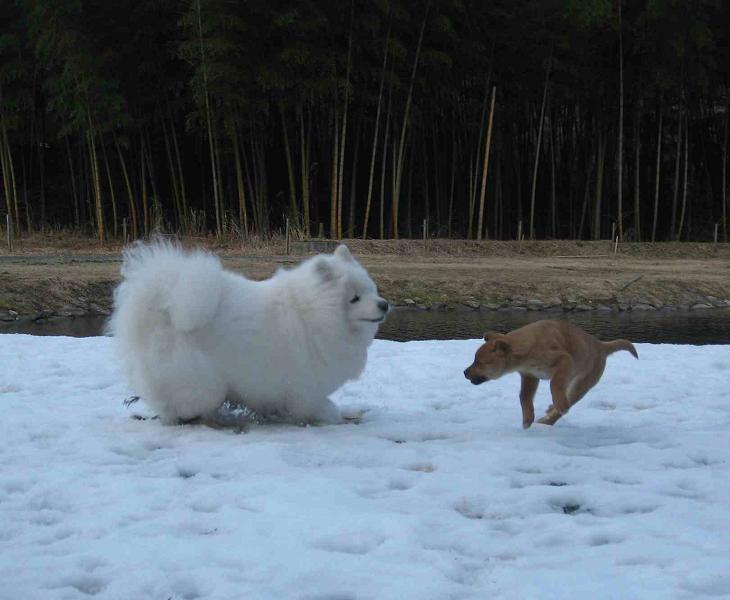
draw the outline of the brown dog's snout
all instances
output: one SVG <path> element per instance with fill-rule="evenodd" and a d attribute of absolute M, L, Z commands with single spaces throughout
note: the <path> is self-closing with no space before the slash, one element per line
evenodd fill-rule
<path fill-rule="evenodd" d="M 472 370 L 474 365 L 471 365 L 465 369 L 463 373 L 464 373 L 465 378 L 469 380 L 472 384 L 477 385 L 481 384 L 488 380 L 488 378 L 480 374 L 472 374 Z"/>

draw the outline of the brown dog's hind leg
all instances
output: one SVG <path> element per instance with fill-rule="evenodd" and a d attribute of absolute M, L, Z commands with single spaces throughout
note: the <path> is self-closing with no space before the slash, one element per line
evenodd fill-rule
<path fill-rule="evenodd" d="M 522 410 L 523 422 L 523 428 L 528 429 L 534 421 L 534 407 L 533 400 L 539 384 L 539 379 L 536 378 L 529 375 L 521 374 L 521 378 L 520 401 Z"/>
<path fill-rule="evenodd" d="M 552 425 L 560 419 L 563 415 L 567 413 L 571 405 L 568 398 L 567 390 L 570 379 L 573 364 L 571 358 L 565 355 L 558 363 L 550 382 L 552 400 L 552 404 L 545 416 L 538 420 L 538 423 Z"/>
<path fill-rule="evenodd" d="M 572 385 L 568 395 L 570 404 L 571 407 L 583 398 L 599 381 L 603 373 L 605 366 L 605 359 L 602 364 L 599 365 L 592 371 L 576 381 Z"/>
<path fill-rule="evenodd" d="M 552 407 L 546 412 L 547 413 L 536 422 L 547 425 L 553 425 L 560 419 L 562 415 Z"/>

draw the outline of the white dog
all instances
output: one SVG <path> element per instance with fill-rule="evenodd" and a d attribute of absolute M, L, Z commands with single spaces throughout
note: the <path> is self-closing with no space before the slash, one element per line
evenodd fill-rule
<path fill-rule="evenodd" d="M 227 399 L 244 405 L 262 415 L 273 414 L 296 423 L 335 423 L 341 421 L 340 411 L 328 396 L 347 381 L 358 377 L 366 364 L 367 350 L 390 307 L 378 294 L 375 284 L 343 244 L 331 255 L 321 255 L 308 259 L 292 270 L 279 270 L 268 280 L 257 282 L 223 269 L 217 256 L 201 251 L 187 252 L 167 243 L 137 244 L 125 252 L 122 270 L 123 281 L 115 291 L 114 309 L 108 328 L 114 337 L 132 387 L 166 424 L 212 416 Z"/>

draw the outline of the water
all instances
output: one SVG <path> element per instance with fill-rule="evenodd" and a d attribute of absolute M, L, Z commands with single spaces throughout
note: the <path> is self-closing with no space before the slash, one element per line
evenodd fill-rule
<path fill-rule="evenodd" d="M 467 311 L 425 312 L 409 310 L 394 311 L 381 328 L 378 337 L 400 341 L 432 339 L 472 339 L 481 338 L 484 332 L 490 330 L 506 332 L 540 319 L 567 319 L 600 339 L 625 338 L 635 342 L 686 344 L 730 344 L 730 308 L 693 311 L 644 311 L 626 312 L 594 311 L 579 312 L 497 311 Z"/>
<path fill-rule="evenodd" d="M 17 333 L 45 336 L 89 337 L 103 335 L 103 330 L 108 317 L 102 316 L 84 316 L 73 318 L 57 318 L 35 321 L 28 321 L 23 319 L 13 322 L 0 322 L 0 334 Z"/>
<path fill-rule="evenodd" d="M 400 341 L 434 339 L 479 339 L 486 330 L 507 331 L 542 318 L 568 319 L 601 339 L 626 338 L 634 342 L 689 344 L 730 344 L 730 309 L 718 309 L 699 311 L 664 311 L 606 312 L 598 311 L 565 313 L 561 312 L 493 311 L 420 311 L 405 309 L 396 309 L 391 313 L 379 332 L 378 338 Z M 9 323 L 0 323 L 0 333 L 24 333 L 36 335 L 59 335 L 81 337 L 101 335 L 106 318 L 102 316 L 91 316 L 72 319 L 55 319 L 37 322 L 24 321 Z"/>

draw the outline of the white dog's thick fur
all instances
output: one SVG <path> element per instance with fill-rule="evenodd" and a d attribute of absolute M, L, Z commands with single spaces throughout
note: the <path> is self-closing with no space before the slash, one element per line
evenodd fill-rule
<path fill-rule="evenodd" d="M 366 363 L 367 349 L 389 308 L 366 271 L 355 261 L 346 246 L 339 246 L 334 254 L 312 257 L 291 270 L 279 270 L 268 280 L 257 282 L 223 269 L 217 256 L 201 251 L 187 252 L 169 243 L 138 244 L 125 251 L 122 273 L 123 281 L 115 291 L 114 310 L 107 329 L 114 337 L 132 387 L 166 424 L 213 415 L 226 399 L 238 402 L 262 415 L 273 414 L 290 421 L 335 423 L 341 420 L 339 409 L 327 397 L 347 381 L 358 377 Z"/>

